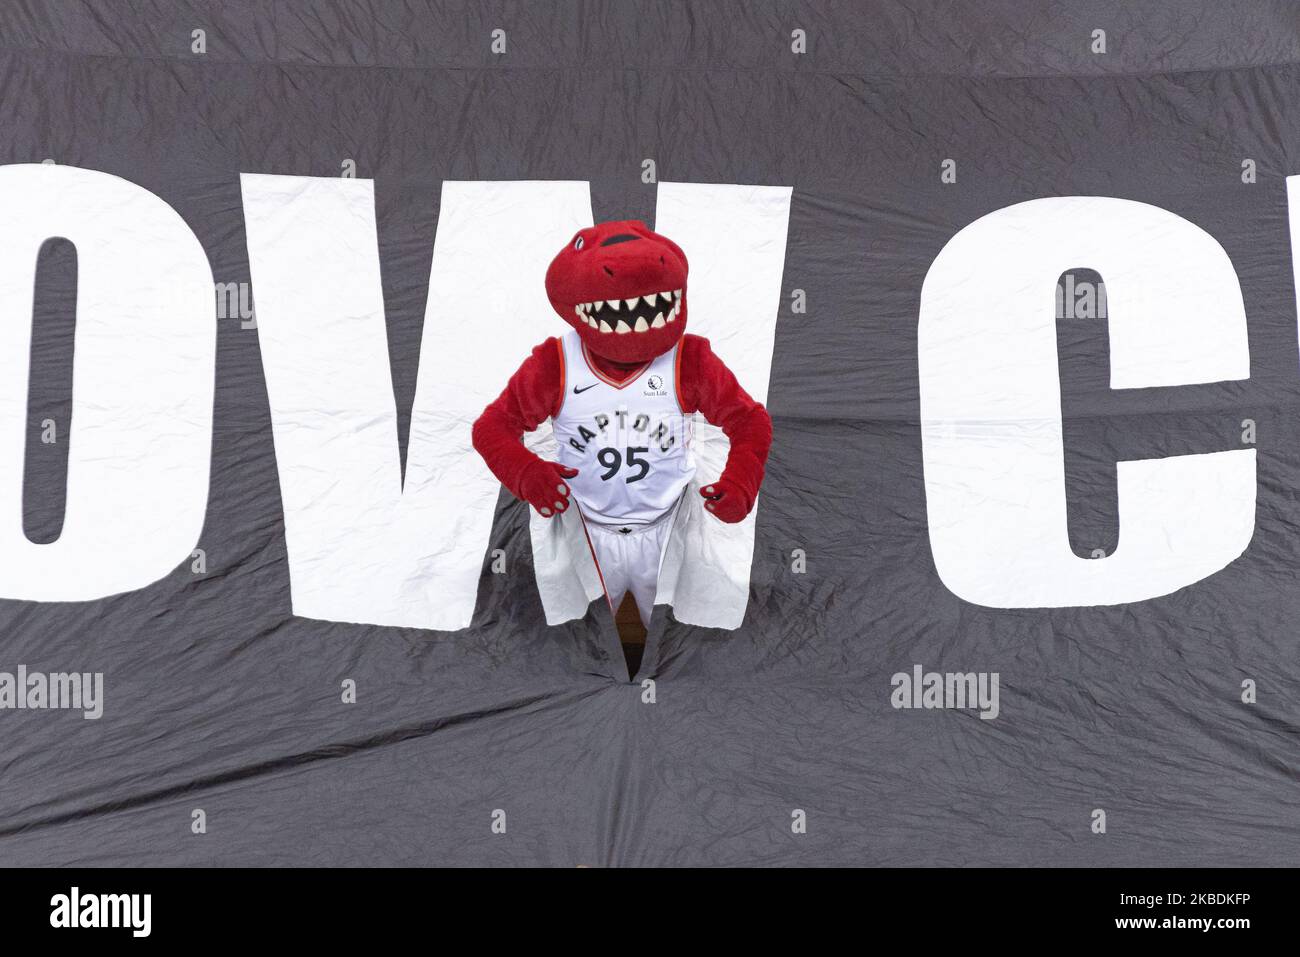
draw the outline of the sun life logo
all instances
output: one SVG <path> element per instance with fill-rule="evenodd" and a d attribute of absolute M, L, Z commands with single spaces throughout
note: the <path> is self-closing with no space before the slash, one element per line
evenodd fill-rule
<path fill-rule="evenodd" d="M 660 395 L 664 394 L 663 389 L 663 381 L 661 376 L 657 375 L 650 375 L 646 381 L 648 388 L 645 393 L 647 395 Z"/>

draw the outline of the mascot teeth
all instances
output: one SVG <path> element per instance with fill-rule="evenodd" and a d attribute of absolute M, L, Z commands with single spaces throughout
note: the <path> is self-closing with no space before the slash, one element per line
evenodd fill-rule
<path fill-rule="evenodd" d="M 631 332 L 642 332 L 660 328 L 676 319 L 681 307 L 681 289 L 647 294 L 627 299 L 596 300 L 592 302 L 576 304 L 575 309 L 580 322 L 600 331 L 624 334 Z M 625 320 L 614 315 L 621 312 L 627 316 Z M 660 305 L 667 304 L 671 309 Z"/>

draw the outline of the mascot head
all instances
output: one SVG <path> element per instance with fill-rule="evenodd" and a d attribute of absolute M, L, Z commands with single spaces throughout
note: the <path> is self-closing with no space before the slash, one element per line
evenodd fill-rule
<path fill-rule="evenodd" d="M 676 244 L 637 221 L 606 222 L 580 230 L 551 262 L 546 275 L 546 294 L 557 313 L 576 330 L 592 353 L 619 364 L 645 362 L 670 350 L 684 332 L 687 317 L 686 286 L 688 267 L 685 255 Z"/>

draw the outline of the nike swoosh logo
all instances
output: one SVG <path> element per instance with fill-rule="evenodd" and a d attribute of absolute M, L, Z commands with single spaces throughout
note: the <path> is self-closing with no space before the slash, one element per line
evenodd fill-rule
<path fill-rule="evenodd" d="M 573 390 L 574 394 L 579 394 L 594 387 L 600 383 L 593 383 L 593 384 L 580 388 L 575 385 Z"/>

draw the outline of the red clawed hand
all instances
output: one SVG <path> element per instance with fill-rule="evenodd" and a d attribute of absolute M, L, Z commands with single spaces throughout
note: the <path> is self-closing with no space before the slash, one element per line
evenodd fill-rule
<path fill-rule="evenodd" d="M 724 476 L 715 482 L 700 488 L 700 494 L 705 500 L 704 509 L 724 523 L 737 523 L 744 519 L 752 508 L 752 504 L 739 485 Z"/>
<path fill-rule="evenodd" d="M 565 480 L 578 475 L 578 470 L 553 462 L 538 460 L 528 471 L 522 479 L 521 486 L 522 498 L 530 504 L 541 516 L 548 518 L 567 510 L 570 503 L 570 488 Z"/>

